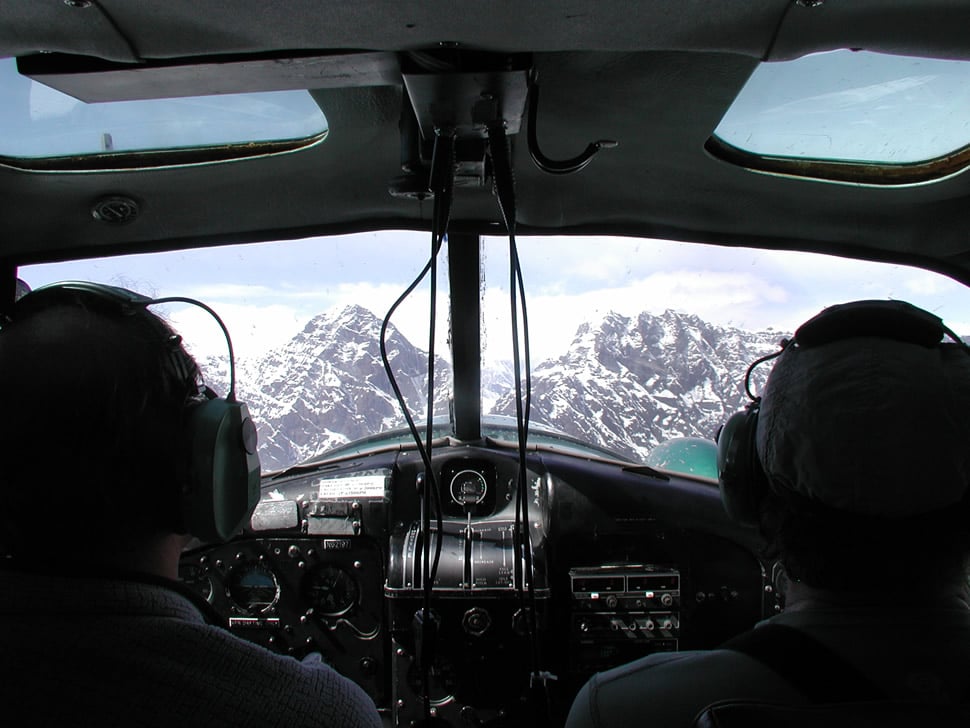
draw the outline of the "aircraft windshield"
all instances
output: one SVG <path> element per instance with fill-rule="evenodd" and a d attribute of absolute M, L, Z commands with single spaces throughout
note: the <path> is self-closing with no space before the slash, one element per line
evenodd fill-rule
<path fill-rule="evenodd" d="M 519 253 L 526 287 L 532 366 L 532 421 L 539 425 L 643 463 L 660 443 L 684 436 L 711 440 L 726 417 L 746 403 L 742 382 L 745 367 L 826 305 L 862 298 L 900 298 L 935 312 L 960 334 L 970 334 L 970 293 L 948 278 L 921 270 L 805 254 L 692 245 L 645 239 L 520 238 Z M 238 391 L 259 421 L 263 470 L 279 470 L 355 440 L 400 428 L 405 423 L 388 386 L 379 351 L 381 323 L 390 306 L 427 263 L 431 236 L 412 232 L 383 232 L 23 267 L 19 275 L 32 287 L 64 279 L 84 279 L 125 286 L 153 296 L 184 295 L 206 300 L 223 317 L 232 335 L 237 359 Z M 515 415 L 507 239 L 482 239 L 482 412 L 502 418 Z M 430 298 L 426 280 L 394 314 L 387 339 L 391 363 L 416 422 L 424 422 Z M 226 392 L 226 344 L 215 322 L 196 308 L 171 305 L 156 308 L 181 332 L 214 389 Z M 450 353 L 446 249 L 440 257 L 436 353 L 435 413 L 447 421 L 452 378 Z"/>

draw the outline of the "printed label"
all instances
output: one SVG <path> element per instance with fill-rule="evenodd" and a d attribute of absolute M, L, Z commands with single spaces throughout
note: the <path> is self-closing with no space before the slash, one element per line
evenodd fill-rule
<path fill-rule="evenodd" d="M 319 490 L 318 499 L 380 498 L 384 498 L 385 493 L 386 475 L 368 475 L 343 478 L 326 479 L 318 481 Z"/>

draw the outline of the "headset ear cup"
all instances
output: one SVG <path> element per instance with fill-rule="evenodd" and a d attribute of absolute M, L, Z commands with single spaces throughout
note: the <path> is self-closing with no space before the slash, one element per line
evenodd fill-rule
<path fill-rule="evenodd" d="M 181 499 L 182 520 L 186 531 L 204 541 L 225 541 L 234 535 L 251 515 L 259 499 L 260 467 L 256 449 L 256 430 L 245 404 L 221 399 L 210 399 L 196 406 L 188 413 L 184 434 L 187 450 L 186 478 Z"/>
<path fill-rule="evenodd" d="M 755 400 L 745 411 L 734 414 L 723 427 L 718 438 L 717 460 L 721 498 L 729 517 L 741 525 L 757 526 L 759 522 L 759 507 L 767 487 L 767 481 L 757 456 L 755 438 L 760 402 Z"/>

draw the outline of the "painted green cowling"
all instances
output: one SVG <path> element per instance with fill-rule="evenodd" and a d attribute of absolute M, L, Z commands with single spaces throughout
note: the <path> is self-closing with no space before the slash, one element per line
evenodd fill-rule
<path fill-rule="evenodd" d="M 695 437 L 685 437 L 672 439 L 660 444 L 651 451 L 646 460 L 646 464 L 654 468 L 716 480 L 718 476 L 717 467 L 717 447 L 714 441 Z"/>

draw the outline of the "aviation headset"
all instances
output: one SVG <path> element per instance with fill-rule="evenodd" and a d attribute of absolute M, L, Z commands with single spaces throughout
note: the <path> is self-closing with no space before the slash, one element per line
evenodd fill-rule
<path fill-rule="evenodd" d="M 227 329 L 216 313 L 204 303 L 184 297 L 150 298 L 123 288 L 81 281 L 69 281 L 41 287 L 24 295 L 14 304 L 8 320 L 15 321 L 28 314 L 55 304 L 88 302 L 123 317 L 130 316 L 138 317 L 157 333 L 170 357 L 169 365 L 175 377 L 186 384 L 188 392 L 183 419 L 182 443 L 186 451 L 182 453 L 183 473 L 180 500 L 181 526 L 187 532 L 204 541 L 228 540 L 250 516 L 259 499 L 260 465 L 256 452 L 257 434 L 246 404 L 236 400 L 233 350 Z M 222 329 L 228 343 L 230 366 L 230 390 L 225 398 L 220 398 L 209 388 L 200 388 L 194 377 L 196 368 L 180 344 L 181 338 L 176 336 L 153 314 L 147 310 L 152 304 L 182 302 L 200 307 L 214 317 Z"/>
<path fill-rule="evenodd" d="M 726 511 L 732 519 L 743 525 L 758 526 L 760 503 L 771 487 L 756 450 L 756 436 L 761 400 L 750 392 L 750 378 L 755 366 L 793 350 L 814 347 L 844 339 L 860 337 L 884 338 L 929 347 L 939 345 L 945 333 L 970 354 L 970 348 L 935 315 L 902 301 L 867 300 L 831 306 L 799 327 L 791 341 L 782 341 L 782 349 L 757 360 L 750 365 L 745 376 L 745 388 L 751 402 L 744 411 L 732 415 L 719 433 L 717 459 L 721 497 Z"/>

